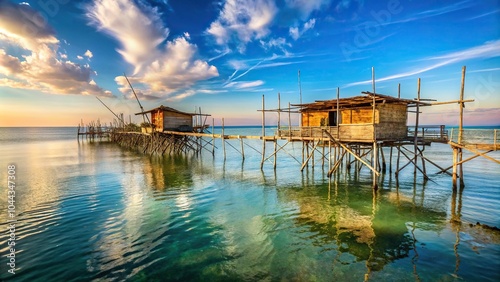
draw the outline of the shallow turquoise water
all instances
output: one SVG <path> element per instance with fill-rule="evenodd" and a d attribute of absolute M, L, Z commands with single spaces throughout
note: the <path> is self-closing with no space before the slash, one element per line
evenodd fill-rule
<path fill-rule="evenodd" d="M 420 175 L 414 180 L 412 167 L 403 171 L 397 187 L 394 177 L 382 176 L 379 191 L 372 193 L 370 173 L 365 168 L 358 174 L 341 172 L 330 182 L 326 176 L 327 168 L 322 169 L 321 160 L 301 173 L 299 164 L 285 153 L 279 153 L 276 173 L 271 162 L 265 162 L 264 170 L 260 170 L 260 157 L 250 146 L 260 149 L 260 141 L 246 141 L 244 162 L 236 150 L 227 145 L 227 159 L 223 160 L 219 139 L 215 159 L 208 151 L 199 156 L 153 157 L 122 149 L 111 143 L 77 142 L 74 128 L 5 129 L 0 130 L 0 178 L 3 195 L 0 199 L 1 256 L 0 275 L 1 280 L 26 281 L 163 281 L 167 280 L 190 281 L 210 280 L 360 281 L 366 279 L 374 281 L 500 281 L 500 237 L 498 233 L 471 224 L 480 223 L 500 227 L 500 166 L 481 157 L 464 166 L 466 187 L 463 193 L 452 193 L 450 176 L 432 174 L 432 180 L 424 184 Z M 16 275 L 7 272 L 8 236 L 6 189 L 8 164 L 16 164 Z M 434 145 L 425 149 L 426 155 L 442 166 L 451 165 L 451 151 L 448 145 Z M 226 130 L 226 134 L 260 134 L 260 128 L 234 128 Z M 286 146 L 287 152 L 300 156 L 300 144 Z M 239 140 L 234 140 L 233 145 L 239 149 Z M 499 159 L 499 153 L 490 155 Z M 428 171 L 437 170 L 428 165 Z"/>

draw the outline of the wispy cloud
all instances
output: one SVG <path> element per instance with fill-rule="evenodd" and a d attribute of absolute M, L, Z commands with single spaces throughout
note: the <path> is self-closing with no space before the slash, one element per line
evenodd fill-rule
<path fill-rule="evenodd" d="M 1 85 L 13 88 L 31 89 L 56 94 L 74 94 L 112 96 L 110 92 L 99 87 L 91 78 L 97 74 L 88 64 L 80 64 L 68 60 L 66 55 L 59 51 L 59 41 L 56 37 L 54 29 L 45 22 L 38 19 L 43 18 L 41 14 L 25 3 L 15 4 L 8 1 L 0 1 L 0 41 L 14 48 L 0 49 L 0 75 L 6 76 L 1 80 Z M 22 49 L 30 53 L 21 57 L 15 56 L 10 53 Z"/>
<path fill-rule="evenodd" d="M 255 80 L 257 81 L 248 81 L 232 82 L 228 83 L 223 87 L 229 88 L 229 87 L 237 89 L 243 89 L 252 88 L 260 86 L 264 84 L 264 81 L 260 80 Z"/>
<path fill-rule="evenodd" d="M 472 59 L 481 58 L 485 58 L 500 57 L 500 39 L 495 41 L 491 41 L 479 46 L 474 47 L 460 51 L 452 52 L 448 54 L 425 58 L 424 61 L 438 61 L 428 66 L 405 72 L 384 77 L 376 80 L 376 82 L 380 82 L 403 78 L 426 72 L 440 67 Z M 349 83 L 343 87 L 349 87 L 359 85 L 363 85 L 370 84 L 372 80 L 368 80 L 359 82 Z"/>
<path fill-rule="evenodd" d="M 473 73 L 486 72 L 491 72 L 500 71 L 500 68 L 488 68 L 486 69 L 473 70 L 467 72 L 469 73 Z"/>
<path fill-rule="evenodd" d="M 302 28 L 298 27 L 290 27 L 289 29 L 289 33 L 291 37 L 295 40 L 297 40 L 305 33 L 309 30 L 313 29 L 315 25 L 316 21 L 316 19 L 314 18 L 312 19 L 311 19 L 305 23 L 304 23 Z"/>
<path fill-rule="evenodd" d="M 466 0 L 467 1 L 463 1 L 454 3 L 435 9 L 431 9 L 419 12 L 412 15 L 408 17 L 403 19 L 390 21 L 379 24 L 383 26 L 395 24 L 406 23 L 415 21 L 419 21 L 423 19 L 434 17 L 446 14 L 465 9 L 472 7 L 474 3 L 470 1 Z"/>
<path fill-rule="evenodd" d="M 158 10 L 144 3 L 140 7 L 132 0 L 95 0 L 87 9 L 87 15 L 93 25 L 103 32 L 108 34 L 120 42 L 121 47 L 118 51 L 127 62 L 134 66 L 134 74 L 128 79 L 135 84 L 142 84 L 145 88 L 140 90 L 146 95 L 167 96 L 192 86 L 197 82 L 219 76 L 217 68 L 200 59 L 197 59 L 197 46 L 189 42 L 190 38 L 188 33 L 168 41 L 169 29 L 164 26 Z M 120 85 L 119 90 L 126 94 L 131 94 L 127 84 L 121 77 L 114 80 Z M 187 97 L 188 95 L 178 96 L 176 97 Z"/>
<path fill-rule="evenodd" d="M 477 19 L 485 17 L 490 15 L 495 14 L 500 12 L 500 9 L 498 9 L 485 13 L 481 14 L 467 19 L 468 21 Z"/>

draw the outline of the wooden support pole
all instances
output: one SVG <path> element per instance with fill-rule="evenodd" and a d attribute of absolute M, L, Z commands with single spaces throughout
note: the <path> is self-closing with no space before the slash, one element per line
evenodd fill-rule
<path fill-rule="evenodd" d="M 396 163 L 396 168 L 395 177 L 398 178 L 399 169 L 400 161 L 400 156 L 401 148 L 400 150 L 401 145 L 398 145 L 397 149 L 398 151 Z"/>
<path fill-rule="evenodd" d="M 274 162 L 273 169 L 276 170 L 277 166 L 277 154 L 278 156 L 277 151 L 277 140 L 275 137 L 274 142 Z"/>
<path fill-rule="evenodd" d="M 452 181 L 452 187 L 455 192 L 457 188 L 457 163 L 458 149 L 457 147 L 453 147 L 453 164 Z"/>
<path fill-rule="evenodd" d="M 375 95 L 376 91 L 375 82 L 375 71 L 373 66 L 372 69 L 372 84 L 373 88 L 372 115 L 373 137 L 373 148 L 372 155 L 373 159 L 372 161 L 372 165 L 375 169 L 372 174 L 373 178 L 373 189 L 376 190 L 378 189 L 378 180 L 377 182 L 378 171 L 377 162 L 378 164 L 377 147 L 376 126 L 376 99 Z"/>
<path fill-rule="evenodd" d="M 331 146 L 331 141 L 329 141 L 328 144 L 328 169 L 329 171 L 331 168 L 331 151 L 332 153 Z"/>
<path fill-rule="evenodd" d="M 415 122 L 414 137 L 414 154 L 415 152 L 414 159 L 415 159 L 414 164 L 415 165 L 414 170 L 414 174 L 416 174 L 417 170 L 417 160 L 418 154 L 417 156 L 418 150 L 418 135 L 419 115 L 420 95 L 420 90 L 421 80 L 422 79 L 418 78 L 417 91 L 417 95 L 416 114 Z"/>
<path fill-rule="evenodd" d="M 379 172 L 373 167 L 366 162 L 359 156 L 355 153 L 349 148 L 344 144 L 338 141 L 329 133 L 325 131 L 325 132 L 330 139 L 332 141 L 336 143 L 337 145 L 342 147 L 343 148 L 357 159 L 371 170 L 378 176 L 379 174 Z"/>
<path fill-rule="evenodd" d="M 325 145 L 323 142 L 322 151 L 322 168 L 324 168 L 325 162 Z"/>
<path fill-rule="evenodd" d="M 299 170 L 303 171 L 303 169 L 304 169 L 306 165 L 308 165 L 309 160 L 312 158 L 314 151 L 319 143 L 321 142 L 319 141 L 314 145 L 313 150 L 313 151 L 310 155 L 308 152 L 308 157 L 302 165 L 301 169 Z"/>
<path fill-rule="evenodd" d="M 497 160 L 491 157 L 486 155 L 487 152 L 481 152 L 472 148 L 468 148 L 461 145 L 457 143 L 451 142 L 450 141 L 450 145 L 451 145 L 460 149 L 464 149 L 468 150 L 473 153 L 474 153 L 483 157 L 499 164 L 500 164 L 500 160 Z"/>
<path fill-rule="evenodd" d="M 222 118 L 222 127 L 221 138 L 223 150 L 223 158 L 225 162 L 226 159 L 226 155 L 225 140 L 224 129 L 225 125 L 224 122 L 224 118 Z"/>
<path fill-rule="evenodd" d="M 314 168 L 315 164 L 315 155 L 316 147 L 315 145 L 311 153 L 312 155 L 312 168 Z M 321 141 L 318 141 L 318 145 L 319 143 Z M 313 139 L 313 143 L 314 145 L 314 141 Z"/>
<path fill-rule="evenodd" d="M 385 173 L 386 171 L 386 164 L 383 148 L 383 146 L 380 146 L 380 154 L 382 158 L 382 173 Z"/>
<path fill-rule="evenodd" d="M 389 173 L 392 173 L 392 167 L 393 151 L 393 146 L 391 143 L 390 149 L 389 164 Z"/>
<path fill-rule="evenodd" d="M 242 139 L 240 136 L 239 140 L 240 138 L 240 143 L 242 158 L 243 162 L 245 160 L 244 147 L 243 137 Z"/>
<path fill-rule="evenodd" d="M 280 104 L 281 106 L 280 98 L 280 94 L 278 91 L 278 117 L 277 126 L 278 132 L 280 131 L 281 115 L 281 108 Z"/>
<path fill-rule="evenodd" d="M 289 134 L 290 139 L 292 135 L 291 115 L 291 105 L 289 101 L 288 106 L 288 118 Z"/>
<path fill-rule="evenodd" d="M 462 162 L 457 162 L 457 165 L 461 164 L 476 158 L 482 156 L 477 154 L 473 156 L 461 161 Z M 453 168 L 453 165 L 446 168 L 439 168 L 442 170 L 437 173 L 438 174 L 446 172 L 450 175 L 452 174 L 446 171 L 450 170 L 449 169 Z M 492 152 L 494 150 L 489 150 L 484 153 L 485 154 Z"/>
<path fill-rule="evenodd" d="M 338 140 L 340 140 L 340 118 L 339 103 L 340 89 L 338 86 L 337 91 L 337 97 L 336 114 L 336 118 L 337 136 Z"/>
<path fill-rule="evenodd" d="M 212 118 L 212 155 L 215 156 L 215 142 L 214 127 L 214 118 Z"/>
<path fill-rule="evenodd" d="M 262 170 L 263 168 L 265 156 L 265 118 L 265 97 L 266 96 L 262 95 L 262 139 L 263 145 L 262 150 L 261 169 Z"/>
<path fill-rule="evenodd" d="M 464 88 L 465 82 L 466 66 L 463 66 L 462 71 L 461 87 L 460 94 L 460 114 L 459 127 L 458 144 L 462 145 L 463 129 L 463 109 L 465 105 L 463 101 L 464 99 Z M 465 186 L 464 183 L 463 178 L 464 180 L 463 173 L 463 167 L 462 162 L 459 166 L 460 184 L 461 189 Z M 461 147 L 458 151 L 458 162 L 461 162 L 463 157 L 463 151 Z"/>

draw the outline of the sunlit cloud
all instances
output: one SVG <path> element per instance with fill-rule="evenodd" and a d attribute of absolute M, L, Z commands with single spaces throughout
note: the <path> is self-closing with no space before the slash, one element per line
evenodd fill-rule
<path fill-rule="evenodd" d="M 141 91 L 145 97 L 166 97 L 176 92 L 193 86 L 196 82 L 219 76 L 217 68 L 200 59 L 197 59 L 197 46 L 189 42 L 191 36 L 187 33 L 168 41 L 169 29 L 165 27 L 157 10 L 143 3 L 140 7 L 134 2 L 130 0 L 95 0 L 92 5 L 87 7 L 87 15 L 95 27 L 119 41 L 121 47 L 118 51 L 127 62 L 134 66 L 134 74 L 128 79 L 134 84 L 140 84 L 145 87 Z M 116 78 L 117 83 L 122 87 L 118 88 L 127 95 L 130 91 L 121 78 Z M 187 97 L 190 95 L 178 96 L 176 97 Z"/>
<path fill-rule="evenodd" d="M 89 58 L 89 59 L 93 57 L 93 53 L 89 50 L 87 50 L 84 54 L 85 57 Z"/>
<path fill-rule="evenodd" d="M 5 1 L 0 1 L 0 40 L 15 48 L 0 49 L 0 74 L 7 76 L 1 80 L 1 85 L 7 87 L 29 89 L 55 94 L 77 94 L 110 96 L 110 93 L 99 87 L 95 82 L 91 84 L 92 78 L 96 74 L 88 64 L 80 64 L 67 60 L 67 56 L 59 52 L 59 42 L 52 27 L 48 25 L 41 14 L 34 10 L 31 6 L 24 4 L 19 5 Z M 29 53 L 20 57 L 9 54 L 6 50 L 18 50 L 19 48 Z"/>

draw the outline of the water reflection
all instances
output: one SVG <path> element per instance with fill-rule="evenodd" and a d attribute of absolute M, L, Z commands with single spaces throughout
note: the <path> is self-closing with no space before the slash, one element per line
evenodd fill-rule
<path fill-rule="evenodd" d="M 382 270 L 388 264 L 399 259 L 409 257 L 411 252 L 415 247 L 415 235 L 409 230 L 421 222 L 441 222 L 431 228 L 438 230 L 445 227 L 446 212 L 433 210 L 420 205 L 414 205 L 414 199 L 408 198 L 396 192 L 380 190 L 372 193 L 369 184 L 363 186 L 333 183 L 308 189 L 303 187 L 284 188 L 279 190 L 279 198 L 285 201 L 297 203 L 301 212 L 296 219 L 297 224 L 307 226 L 315 235 L 311 238 L 313 243 L 324 247 L 334 244 L 339 252 L 339 260 L 333 263 L 348 264 L 361 261 L 366 262 L 367 272 Z M 341 254 L 351 254 L 352 259 L 347 256 Z"/>

